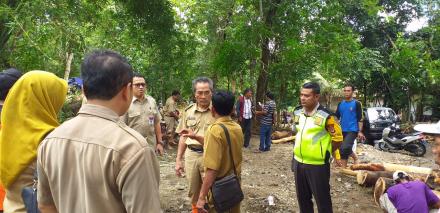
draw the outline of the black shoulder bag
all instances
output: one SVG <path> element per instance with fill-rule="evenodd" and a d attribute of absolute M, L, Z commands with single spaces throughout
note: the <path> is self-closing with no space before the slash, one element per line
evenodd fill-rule
<path fill-rule="evenodd" d="M 223 129 L 225 133 L 229 148 L 229 151 L 232 163 L 234 169 L 234 173 L 218 180 L 214 182 L 211 188 L 211 191 L 214 203 L 214 206 L 217 212 L 224 212 L 229 210 L 233 207 L 239 203 L 244 199 L 244 195 L 241 188 L 239 178 L 237 177 L 237 173 L 232 153 L 232 148 L 229 133 L 227 129 L 223 124 L 219 124 Z"/>

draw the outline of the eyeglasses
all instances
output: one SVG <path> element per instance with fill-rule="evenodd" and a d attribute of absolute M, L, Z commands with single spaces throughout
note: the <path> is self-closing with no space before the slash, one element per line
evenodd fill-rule
<path fill-rule="evenodd" d="M 139 87 L 143 86 L 141 87 L 146 87 L 146 84 L 144 83 L 137 83 L 132 85 L 134 85 L 134 86 L 139 88 Z"/>

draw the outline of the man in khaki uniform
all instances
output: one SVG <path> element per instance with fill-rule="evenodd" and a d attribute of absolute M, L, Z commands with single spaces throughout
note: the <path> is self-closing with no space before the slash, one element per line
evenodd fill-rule
<path fill-rule="evenodd" d="M 121 118 L 122 121 L 130 127 L 140 133 L 147 141 L 151 146 L 155 147 L 156 152 L 162 155 L 163 153 L 163 146 L 161 129 L 160 125 L 161 117 L 157 107 L 156 102 L 151 96 L 145 95 L 146 89 L 146 82 L 143 76 L 135 72 L 133 79 L 133 93 L 134 97 L 129 109 Z"/>
<path fill-rule="evenodd" d="M 193 91 L 196 99 L 196 103 L 189 106 L 184 111 L 176 131 L 176 133 L 184 134 L 188 132 L 192 132 L 196 135 L 203 137 L 209 125 L 211 125 L 215 120 L 211 113 L 211 100 L 213 89 L 213 83 L 211 79 L 204 77 L 200 77 L 192 81 Z M 202 144 L 196 140 L 186 137 L 180 137 L 177 154 L 175 170 L 176 170 L 176 175 L 182 176 L 185 171 L 189 186 L 189 195 L 192 199 L 192 206 L 193 212 L 197 212 L 196 204 L 199 195 L 204 169 L 202 164 L 203 148 L 203 144 Z M 185 153 L 185 160 L 183 166 L 183 156 Z"/>
<path fill-rule="evenodd" d="M 176 90 L 175 89 L 172 93 L 172 97 L 171 95 L 166 101 L 164 108 L 164 119 L 166 124 L 167 130 L 167 140 L 169 145 L 175 145 L 174 139 L 176 126 L 177 121 L 179 117 L 179 112 L 177 108 L 177 103 L 175 103 L 179 100 L 180 96 L 180 92 Z"/>
<path fill-rule="evenodd" d="M 37 160 L 38 174 L 38 197 L 39 207 L 42 213 L 49 212 L 104 212 L 108 213 L 131 212 L 161 212 L 159 197 L 159 168 L 154 152 L 141 135 L 121 122 L 119 117 L 127 112 L 132 100 L 132 68 L 122 56 L 112 51 L 99 50 L 86 57 L 81 66 L 81 76 L 84 80 L 83 90 L 88 101 L 80 110 L 78 116 L 64 123 L 49 134 L 39 147 Z"/>
<path fill-rule="evenodd" d="M 213 95 L 212 102 L 212 109 L 211 111 L 216 120 L 208 129 L 204 138 L 193 134 L 194 133 L 189 133 L 183 136 L 195 139 L 203 143 L 204 142 L 203 164 L 205 169 L 205 176 L 197 204 L 198 212 L 208 212 L 208 210 L 204 208 L 206 203 L 209 190 L 216 179 L 235 173 L 239 178 L 241 173 L 242 157 L 242 149 L 244 142 L 244 138 L 241 127 L 230 117 L 235 103 L 234 96 L 229 92 L 217 92 Z M 228 211 L 232 213 L 240 213 L 240 202 Z M 209 205 L 209 212 L 216 212 L 213 205 L 212 197 L 209 197 L 208 201 Z M 230 137 L 230 147 L 227 140 L 225 131 L 223 127 L 227 129 Z M 230 153 L 232 153 L 232 159 L 230 154 Z"/>

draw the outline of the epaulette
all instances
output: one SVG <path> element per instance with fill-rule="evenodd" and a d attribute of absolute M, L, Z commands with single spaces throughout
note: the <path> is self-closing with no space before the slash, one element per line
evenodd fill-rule
<path fill-rule="evenodd" d="M 296 106 L 294 109 L 294 115 L 298 115 L 299 116 L 301 114 L 303 107 L 299 105 L 300 106 Z"/>
<path fill-rule="evenodd" d="M 299 105 L 295 107 L 294 110 L 294 111 L 299 110 L 303 108 L 301 105 Z"/>
<path fill-rule="evenodd" d="M 189 109 L 195 105 L 195 103 L 191 104 L 190 105 L 186 107 L 184 111 L 188 111 Z"/>
<path fill-rule="evenodd" d="M 334 112 L 333 112 L 325 107 L 321 105 L 320 105 L 317 110 L 319 111 L 320 110 L 324 112 L 324 114 L 328 114 L 330 116 L 334 116 L 335 115 Z"/>

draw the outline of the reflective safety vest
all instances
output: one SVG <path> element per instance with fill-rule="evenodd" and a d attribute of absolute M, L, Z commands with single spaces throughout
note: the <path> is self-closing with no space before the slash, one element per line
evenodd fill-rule
<path fill-rule="evenodd" d="M 313 116 L 305 116 L 303 109 L 296 110 L 294 113 L 295 117 L 294 117 L 297 133 L 295 138 L 294 153 L 294 157 L 298 162 L 306 164 L 317 165 L 322 165 L 328 163 L 329 159 L 332 149 L 331 140 L 332 142 L 330 133 L 326 129 L 326 121 L 330 114 L 319 107 Z"/>

